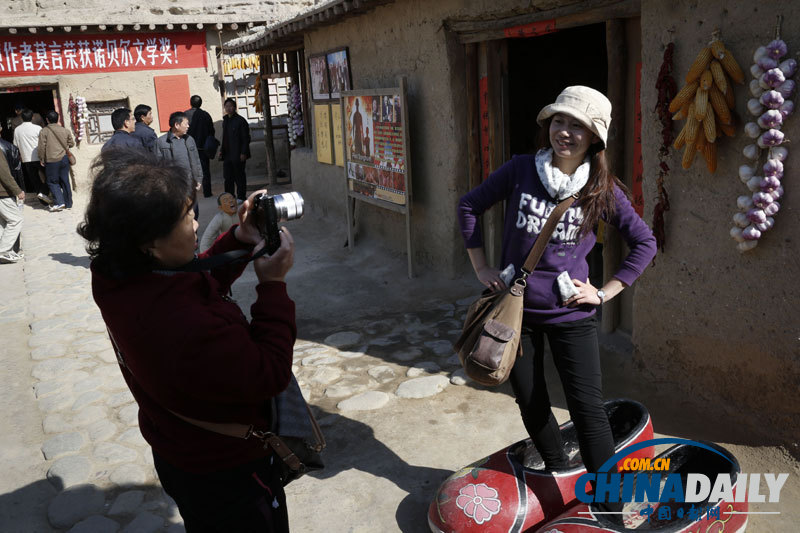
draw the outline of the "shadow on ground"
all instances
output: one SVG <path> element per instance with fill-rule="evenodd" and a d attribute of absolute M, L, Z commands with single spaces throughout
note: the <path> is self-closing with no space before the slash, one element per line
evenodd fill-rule
<path fill-rule="evenodd" d="M 323 470 L 312 473 L 311 477 L 322 480 L 331 478 L 347 470 L 356 469 L 387 480 L 409 494 L 399 505 L 396 515 L 398 527 L 405 533 L 415 533 L 425 530 L 427 508 L 441 482 L 451 474 L 449 470 L 408 464 L 386 445 L 375 437 L 374 431 L 369 425 L 332 412 L 316 409 L 318 418 L 321 422 L 327 443 L 323 458 L 326 466 Z M 420 435 L 409 435 L 408 439 L 419 439 Z"/>
<path fill-rule="evenodd" d="M 179 517 L 175 503 L 165 496 L 159 485 L 131 485 L 104 490 L 90 484 L 75 485 L 62 490 L 61 480 L 40 480 L 0 496 L 0 509 L 4 510 L 2 520 L 3 533 L 30 532 L 55 532 L 68 530 L 77 524 L 82 524 L 76 531 L 111 531 L 112 521 L 121 529 L 129 525 L 133 530 L 153 530 L 171 527 L 171 523 L 159 517 L 166 516 Z M 128 511 L 108 516 L 117 497 L 123 493 L 132 494 L 134 503 Z M 182 526 L 173 526 L 169 531 L 183 531 Z"/>
<path fill-rule="evenodd" d="M 76 266 L 85 268 L 89 268 L 91 260 L 88 255 L 76 256 L 68 252 L 61 252 L 57 253 L 50 253 L 49 255 L 53 260 L 69 266 Z"/>

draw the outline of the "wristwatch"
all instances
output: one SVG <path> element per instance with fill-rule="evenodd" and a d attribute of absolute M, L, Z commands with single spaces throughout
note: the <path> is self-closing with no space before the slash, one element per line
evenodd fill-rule
<path fill-rule="evenodd" d="M 603 305 L 605 296 L 605 292 L 601 289 L 596 292 L 597 296 L 600 300 L 600 305 Z"/>

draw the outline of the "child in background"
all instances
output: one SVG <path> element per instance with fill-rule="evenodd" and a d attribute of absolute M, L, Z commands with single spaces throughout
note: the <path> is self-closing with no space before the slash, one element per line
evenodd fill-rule
<path fill-rule="evenodd" d="M 219 195 L 217 200 L 219 212 L 215 215 L 206 228 L 202 236 L 198 252 L 202 252 L 210 248 L 219 236 L 227 231 L 235 224 L 239 222 L 237 212 L 238 208 L 236 200 L 232 194 L 226 192 Z"/>

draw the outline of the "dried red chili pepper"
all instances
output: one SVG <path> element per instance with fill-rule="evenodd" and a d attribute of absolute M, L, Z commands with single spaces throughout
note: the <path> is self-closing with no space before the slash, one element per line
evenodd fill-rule
<path fill-rule="evenodd" d="M 670 169 L 665 161 L 669 154 L 669 148 L 673 141 L 672 124 L 672 115 L 669 111 L 669 104 L 677 93 L 677 84 L 672 76 L 673 64 L 674 43 L 670 42 L 665 49 L 662 64 L 659 70 L 656 86 L 658 94 L 655 110 L 658 115 L 661 125 L 662 143 L 658 150 L 660 172 L 657 180 L 658 200 L 654 208 L 652 225 L 658 248 L 664 253 L 666 240 L 665 229 L 665 213 L 670 210 L 668 194 L 664 186 L 664 179 L 668 174 Z"/>

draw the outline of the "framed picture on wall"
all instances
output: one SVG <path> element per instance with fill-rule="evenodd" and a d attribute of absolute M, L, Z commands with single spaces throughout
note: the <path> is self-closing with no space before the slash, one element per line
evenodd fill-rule
<path fill-rule="evenodd" d="M 327 101 L 331 98 L 326 53 L 309 56 L 309 65 L 310 83 L 312 100 L 315 102 Z"/>
<path fill-rule="evenodd" d="M 348 48 L 334 50 L 327 53 L 327 64 L 330 83 L 330 98 L 337 99 L 341 96 L 341 92 L 352 90 L 352 78 L 349 63 L 349 53 Z"/>

